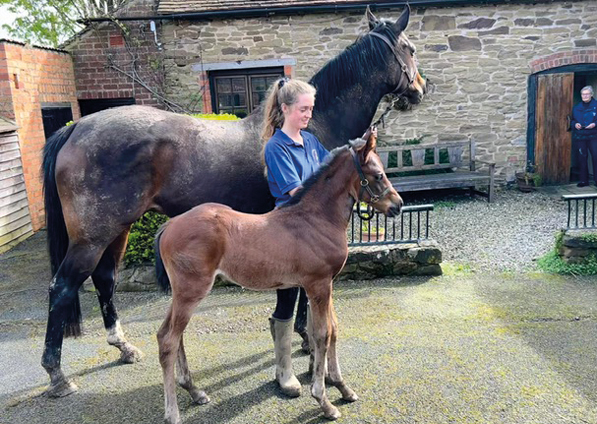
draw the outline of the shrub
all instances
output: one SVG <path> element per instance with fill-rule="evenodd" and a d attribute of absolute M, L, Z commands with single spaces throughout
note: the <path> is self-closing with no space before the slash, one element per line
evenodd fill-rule
<path fill-rule="evenodd" d="M 226 120 L 231 121 L 240 120 L 240 118 L 233 114 L 224 113 L 222 114 L 218 114 L 212 113 L 210 114 L 192 114 L 190 115 L 196 118 L 197 118 L 213 120 Z"/>
<path fill-rule="evenodd" d="M 154 249 L 153 245 L 155 235 L 160 226 L 169 219 L 166 216 L 155 212 L 147 212 L 133 224 L 129 237 L 129 241 L 124 258 L 124 263 L 126 267 L 130 267 L 138 265 L 154 263 Z"/>

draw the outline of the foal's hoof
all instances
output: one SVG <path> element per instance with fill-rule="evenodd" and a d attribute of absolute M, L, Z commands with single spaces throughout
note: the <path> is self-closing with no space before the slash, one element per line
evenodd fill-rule
<path fill-rule="evenodd" d="M 208 397 L 204 391 L 198 390 L 193 390 L 189 392 L 189 393 L 194 403 L 200 405 L 206 404 L 210 402 L 210 398 Z"/>
<path fill-rule="evenodd" d="M 55 385 L 51 385 L 44 393 L 44 395 L 50 398 L 57 398 L 64 397 L 78 391 L 78 387 L 73 383 L 67 380 L 65 380 L 60 383 Z"/>
<path fill-rule="evenodd" d="M 341 417 L 341 414 L 337 408 L 331 405 L 327 408 L 324 411 L 324 417 L 329 420 L 336 420 Z"/>
<path fill-rule="evenodd" d="M 121 351 L 120 362 L 127 364 L 132 364 L 140 361 L 143 359 L 144 355 L 139 349 L 134 346 L 130 345 Z"/>
<path fill-rule="evenodd" d="M 350 388 L 346 388 L 346 390 L 344 390 L 340 389 L 340 390 L 342 394 L 342 399 L 348 402 L 354 402 L 358 400 L 359 399 L 357 394 L 351 389 Z"/>

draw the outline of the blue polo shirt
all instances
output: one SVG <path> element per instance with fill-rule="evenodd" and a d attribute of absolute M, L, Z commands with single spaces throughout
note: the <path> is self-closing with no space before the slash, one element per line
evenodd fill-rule
<path fill-rule="evenodd" d="M 308 132 L 302 130 L 303 145 L 298 144 L 278 128 L 265 146 L 265 162 L 267 167 L 268 181 L 270 191 L 275 198 L 276 207 L 281 206 L 291 198 L 288 192 L 299 186 L 314 173 L 329 154 L 316 137 Z"/>

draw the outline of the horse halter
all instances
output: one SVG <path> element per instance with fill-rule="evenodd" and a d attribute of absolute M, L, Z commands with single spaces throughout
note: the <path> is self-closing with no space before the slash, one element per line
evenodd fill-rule
<path fill-rule="evenodd" d="M 408 79 L 408 83 L 404 89 L 400 90 L 400 84 L 390 93 L 397 96 L 402 96 L 407 90 L 415 81 L 417 71 L 415 67 L 411 73 L 408 72 L 408 67 L 402 58 L 397 54 L 395 47 L 388 37 L 385 36 L 376 32 L 370 32 L 369 34 L 382 40 L 390 49 L 394 55 L 398 62 L 401 68 L 402 74 Z"/>
<path fill-rule="evenodd" d="M 386 188 L 378 195 L 374 194 L 364 173 L 360 164 L 357 153 L 352 147 L 350 149 L 356 169 L 360 179 L 360 189 L 358 197 L 358 202 L 364 202 L 367 203 L 367 215 L 362 214 L 360 210 L 360 206 L 357 206 L 357 213 L 360 218 L 367 221 L 373 219 L 373 209 L 372 205 L 378 202 L 389 194 L 392 188 L 391 186 Z M 371 199 L 367 202 L 363 201 L 363 194 L 366 190 Z"/>

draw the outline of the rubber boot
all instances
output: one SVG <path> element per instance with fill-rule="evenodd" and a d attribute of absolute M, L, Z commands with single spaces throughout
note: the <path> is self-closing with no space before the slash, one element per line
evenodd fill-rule
<path fill-rule="evenodd" d="M 292 320 L 282 321 L 276 319 L 272 317 L 270 319 L 270 329 L 274 343 L 275 353 L 276 369 L 275 378 L 279 385 L 282 392 L 286 395 L 292 397 L 298 397 L 301 393 L 301 385 L 293 372 L 291 360 L 291 344 L 293 331 Z"/>

